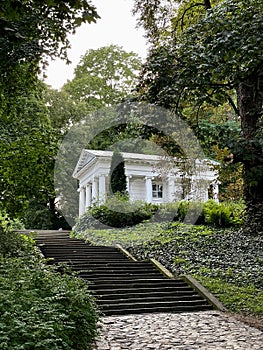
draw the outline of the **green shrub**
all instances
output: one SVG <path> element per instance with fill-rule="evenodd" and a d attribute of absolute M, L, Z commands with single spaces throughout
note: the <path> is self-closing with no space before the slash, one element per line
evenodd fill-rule
<path fill-rule="evenodd" d="M 7 350 L 34 350 L 76 350 L 91 349 L 91 344 L 96 334 L 96 323 L 98 319 L 98 313 L 86 283 L 79 278 L 71 275 L 68 270 L 64 274 L 56 272 L 55 267 L 46 265 L 44 260 L 38 254 L 33 240 L 29 237 L 14 233 L 9 226 L 0 224 L 0 344 L 0 349 Z"/>
<path fill-rule="evenodd" d="M 13 231 L 15 229 L 21 228 L 21 223 L 17 220 L 10 220 L 6 214 L 1 213 L 0 216 L 0 256 L 6 257 L 9 256 L 19 256 L 24 253 L 30 251 L 32 248 L 32 240 L 28 237 L 24 236 Z"/>
<path fill-rule="evenodd" d="M 204 206 L 204 210 L 205 222 L 210 225 L 217 227 L 228 227 L 241 225 L 243 222 L 243 215 L 245 207 L 242 203 L 217 203 L 211 200 L 206 202 Z"/>
<path fill-rule="evenodd" d="M 57 208 L 55 208 L 52 211 L 46 202 L 36 201 L 38 200 L 34 199 L 30 201 L 30 202 L 24 214 L 22 219 L 24 224 L 27 229 L 34 229 L 49 230 L 51 229 L 56 230 L 62 228 L 66 230 L 70 230 L 71 228 L 65 219 Z"/>
<path fill-rule="evenodd" d="M 158 208 L 158 206 L 140 201 L 136 201 L 132 202 L 128 201 L 126 197 L 118 195 L 107 199 L 106 203 L 103 205 L 96 205 L 91 208 L 84 213 L 79 219 L 73 230 L 77 233 L 82 232 L 90 228 L 105 228 L 105 225 L 111 227 L 116 227 L 120 228 L 135 225 L 151 218 Z"/>
<path fill-rule="evenodd" d="M 45 266 L 38 261 L 11 258 L 7 259 L 0 259 L 0 275 L 1 279 L 0 302 L 0 349 L 14 350 L 23 349 L 56 350 L 91 349 L 91 343 L 96 333 L 97 312 L 94 304 L 93 299 L 87 289 L 87 285 L 79 278 L 70 276 L 66 274 L 62 275 L 50 267 Z"/>
<path fill-rule="evenodd" d="M 202 202 L 181 201 L 177 201 L 172 203 L 168 203 L 161 205 L 158 214 L 160 221 L 166 221 L 183 222 L 195 224 L 205 224 L 203 209 L 204 203 Z"/>
<path fill-rule="evenodd" d="M 212 200 L 210 200 L 204 203 L 197 201 L 183 201 L 171 203 L 166 204 L 161 206 L 159 213 L 160 218 L 164 220 L 172 220 L 176 222 L 180 222 L 191 223 L 197 225 L 207 224 L 216 227 L 228 227 L 240 225 L 243 223 L 244 205 L 242 202 L 236 203 L 217 203 Z"/>
<path fill-rule="evenodd" d="M 113 154 L 111 162 L 110 173 L 110 185 L 112 194 L 120 193 L 125 195 L 127 192 L 127 185 L 125 171 L 124 160 L 121 153 L 117 151 L 114 151 Z"/>
<path fill-rule="evenodd" d="M 127 196 L 116 195 L 108 199 L 104 205 L 96 205 L 91 208 L 79 218 L 74 228 L 75 233 L 81 233 L 90 228 L 99 229 L 112 227 L 121 228 L 129 226 L 133 226 L 142 222 L 150 219 L 154 222 L 183 222 L 191 224 L 200 225 L 207 224 L 216 227 L 228 227 L 241 225 L 243 221 L 244 204 L 240 203 L 217 203 L 211 200 L 205 203 L 201 202 L 185 201 L 181 201 L 160 205 L 147 203 L 140 201 L 129 202 Z"/>
<path fill-rule="evenodd" d="M 160 205 L 158 213 L 158 217 L 160 221 L 167 222 L 171 221 L 171 220 L 175 221 L 179 221 L 180 216 L 179 213 L 179 208 L 180 202 L 176 201 L 178 202 L 167 203 L 163 205 Z"/>
<path fill-rule="evenodd" d="M 16 218 L 14 219 L 10 219 L 5 211 L 0 211 L 0 226 L 4 227 L 5 228 L 9 228 L 12 230 L 22 230 L 24 229 L 24 225 L 23 224 L 20 220 Z"/>

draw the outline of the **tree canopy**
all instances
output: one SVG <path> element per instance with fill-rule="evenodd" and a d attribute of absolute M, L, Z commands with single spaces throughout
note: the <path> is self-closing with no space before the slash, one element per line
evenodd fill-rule
<path fill-rule="evenodd" d="M 47 0 L 43 1 L 35 0 L 10 0 L 6 1 L 1 1 L 0 10 L 0 66 L 1 72 L 12 65 L 16 65 L 25 62 L 38 64 L 42 58 L 59 56 L 67 60 L 67 55 L 66 51 L 70 44 L 67 36 L 69 32 L 74 32 L 76 28 L 85 22 L 95 22 L 99 17 L 94 6 L 88 0 L 70 0 L 66 1 L 54 0 Z"/>
<path fill-rule="evenodd" d="M 141 66 L 141 61 L 138 55 L 132 52 L 127 52 L 117 45 L 110 45 L 94 50 L 88 50 L 79 63 L 76 68 L 73 80 L 64 85 L 63 90 L 69 93 L 72 98 L 76 101 L 84 101 L 90 111 L 95 110 L 102 107 L 109 106 L 119 103 L 125 98 L 132 94 L 132 92 L 136 85 L 138 72 Z"/>
<path fill-rule="evenodd" d="M 263 202 L 262 112 L 263 90 L 263 60 L 262 56 L 263 46 L 263 27 L 262 18 L 263 2 L 251 0 L 200 1 L 190 0 L 175 3 L 173 10 L 168 15 L 163 10 L 162 4 L 172 2 L 137 0 L 137 8 L 140 12 L 140 22 L 144 24 L 152 43 L 156 35 L 156 44 L 152 44 L 152 49 L 142 72 L 140 87 L 141 98 L 175 110 L 185 116 L 186 106 L 191 106 L 198 111 L 206 104 L 218 106 L 228 102 L 232 108 L 232 113 L 241 121 L 241 133 L 238 139 L 229 140 L 228 144 L 234 155 L 234 161 L 241 161 L 244 167 L 245 195 L 248 211 L 253 208 L 249 221 L 256 217 L 258 223 L 262 222 Z M 166 15 L 165 19 L 168 24 L 164 29 L 157 25 L 155 33 L 149 31 L 149 21 L 155 21 L 160 7 L 159 15 Z M 143 21 L 143 16 L 147 10 L 151 17 Z"/>
<path fill-rule="evenodd" d="M 0 184 L 1 202 L 0 209 L 5 209 L 11 217 L 22 216 L 30 203 L 39 203 L 49 209 L 54 217 L 55 212 L 53 177 L 54 161 L 57 150 L 60 134 L 50 121 L 47 107 L 45 103 L 43 85 L 38 78 L 38 74 L 44 71 L 48 57 L 58 57 L 67 60 L 67 50 L 70 45 L 67 35 L 74 32 L 81 24 L 95 22 L 99 17 L 94 6 L 88 0 L 70 0 L 66 1 L 54 0 L 41 1 L 37 0 L 9 0 L 0 2 L 0 141 Z"/>

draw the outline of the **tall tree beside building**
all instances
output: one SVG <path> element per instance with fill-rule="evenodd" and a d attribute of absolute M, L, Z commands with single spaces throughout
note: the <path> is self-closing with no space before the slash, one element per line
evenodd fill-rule
<path fill-rule="evenodd" d="M 45 204 L 46 208 L 55 214 L 53 179 L 54 161 L 57 148 L 58 135 L 50 122 L 43 95 L 43 86 L 37 75 L 46 67 L 48 57 L 59 57 L 68 61 L 67 50 L 70 46 L 67 35 L 74 32 L 82 23 L 95 22 L 98 17 L 95 7 L 88 1 L 84 0 L 63 1 L 15 0 L 1 1 L 0 12 L 0 164 L 0 209 L 6 210 L 10 216 L 14 217 L 23 215 L 30 203 Z"/>
<path fill-rule="evenodd" d="M 118 193 L 123 195 L 127 194 L 127 185 L 126 180 L 125 169 L 124 160 L 120 152 L 115 151 L 113 154 L 111 163 L 110 176 L 111 176 L 110 181 L 111 192 L 114 194 Z"/>
<path fill-rule="evenodd" d="M 262 19 L 263 1 L 248 0 L 202 1 L 187 0 L 182 2 L 172 1 L 159 1 L 137 0 L 135 9 L 139 13 L 140 21 L 145 27 L 151 42 L 156 39 L 142 72 L 140 90 L 142 98 L 175 110 L 184 117 L 185 106 L 192 106 L 197 112 L 206 104 L 213 106 L 218 106 L 228 102 L 234 113 L 241 123 L 241 134 L 237 139 L 229 140 L 228 145 L 232 152 L 234 161 L 243 163 L 244 194 L 247 206 L 247 227 L 253 231 L 262 230 L 263 214 L 263 164 L 262 141 L 263 69 L 263 24 Z M 164 11 L 164 3 L 174 4 L 172 12 Z M 150 31 L 149 24 L 152 20 L 155 24 L 155 32 Z M 160 18 L 164 20 L 166 24 L 165 30 L 158 24 L 163 23 Z"/>

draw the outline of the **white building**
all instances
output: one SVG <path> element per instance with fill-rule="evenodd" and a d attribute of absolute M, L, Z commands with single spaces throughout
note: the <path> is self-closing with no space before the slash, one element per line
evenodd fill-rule
<path fill-rule="evenodd" d="M 186 175 L 178 164 L 183 164 L 183 162 L 176 158 L 166 159 L 162 156 L 120 152 L 124 160 L 127 189 L 130 200 L 143 200 L 150 203 L 163 203 L 172 202 L 178 200 L 198 200 L 205 201 L 211 198 L 218 201 L 218 174 L 214 167 L 216 162 L 205 160 L 194 162 L 194 171 Z M 111 192 L 110 187 L 110 169 L 113 152 L 109 151 L 88 150 L 84 149 L 82 152 L 73 174 L 73 177 L 79 181 L 79 215 L 81 215 L 86 209 L 96 203 L 102 204 Z"/>

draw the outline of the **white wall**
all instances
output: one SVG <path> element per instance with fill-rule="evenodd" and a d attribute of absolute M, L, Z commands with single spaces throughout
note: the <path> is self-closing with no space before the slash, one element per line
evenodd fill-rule
<path fill-rule="evenodd" d="M 130 199 L 133 200 L 146 200 L 146 190 L 145 179 L 143 178 L 131 178 L 130 181 Z"/>

